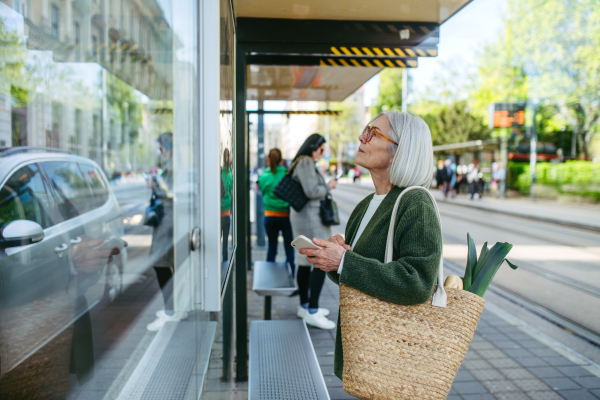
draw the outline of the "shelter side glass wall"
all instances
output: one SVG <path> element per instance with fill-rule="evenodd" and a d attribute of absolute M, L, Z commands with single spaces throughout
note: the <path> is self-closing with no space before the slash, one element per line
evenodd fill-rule
<path fill-rule="evenodd" d="M 187 326 L 186 347 L 194 362 L 200 362 L 200 350 L 211 349 L 209 313 L 202 311 L 203 281 L 201 258 L 190 252 L 190 232 L 200 224 L 201 188 L 199 184 L 198 2 L 191 0 L 33 1 L 1 0 L 0 11 L 0 148 L 9 151 L 0 156 L 0 230 L 7 239 L 7 226 L 20 227 L 25 219 L 43 231 L 43 239 L 32 244 L 3 242 L 0 257 L 0 399 L 119 398 L 150 346 L 164 335 L 165 326 Z M 221 151 L 231 150 L 231 114 L 222 120 Z M 231 72 L 227 72 L 222 97 L 223 107 L 231 107 Z M 14 151 L 22 146 L 51 148 L 62 151 Z M 187 390 L 198 392 L 202 382 L 192 379 Z M 165 356 L 158 357 L 158 368 Z"/>

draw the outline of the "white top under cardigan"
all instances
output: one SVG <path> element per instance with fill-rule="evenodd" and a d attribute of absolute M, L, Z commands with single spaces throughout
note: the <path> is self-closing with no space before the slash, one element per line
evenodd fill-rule
<path fill-rule="evenodd" d="M 353 249 L 357 242 L 360 237 L 381 203 L 388 194 L 377 195 L 375 194 L 372 199 L 362 219 L 355 237 L 351 247 Z M 337 273 L 341 274 L 343 266 L 345 251 L 344 252 Z"/>

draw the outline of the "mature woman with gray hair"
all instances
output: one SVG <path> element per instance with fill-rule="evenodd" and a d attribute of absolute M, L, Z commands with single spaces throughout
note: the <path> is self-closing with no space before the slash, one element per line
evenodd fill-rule
<path fill-rule="evenodd" d="M 442 236 L 434 205 L 425 190 L 412 190 L 402 197 L 395 220 L 391 221 L 392 210 L 397 199 L 404 189 L 413 186 L 429 187 L 435 170 L 433 155 L 431 133 L 426 123 L 418 116 L 393 111 L 379 114 L 366 127 L 359 137 L 360 143 L 355 163 L 369 170 L 375 186 L 375 193 L 368 196 L 359 203 L 353 211 L 346 226 L 345 237 L 340 235 L 332 236 L 326 241 L 319 238 L 312 238 L 315 244 L 324 248 L 320 250 L 304 249 L 300 251 L 314 267 L 325 271 L 336 284 L 343 283 L 374 297 L 397 304 L 408 305 L 424 303 L 431 297 L 435 286 L 442 249 Z M 334 364 L 334 372 L 341 380 L 343 371 L 343 355 L 340 323 L 338 318 Z M 384 263 L 387 235 L 390 223 L 395 224 L 392 262 Z"/>

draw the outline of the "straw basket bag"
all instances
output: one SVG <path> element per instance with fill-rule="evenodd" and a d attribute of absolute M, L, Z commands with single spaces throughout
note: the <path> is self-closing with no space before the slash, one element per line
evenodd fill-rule
<path fill-rule="evenodd" d="M 468 291 L 443 288 L 443 259 L 440 259 L 437 290 L 425 304 L 405 306 L 387 302 L 368 295 L 347 285 L 340 284 L 341 331 L 344 357 L 343 380 L 343 391 L 362 399 L 446 399 L 452 383 L 466 353 L 484 306 L 484 299 Z M 403 191 L 397 200 L 393 210 L 386 244 L 385 263 L 392 262 L 394 223 L 402 196 L 409 191 L 418 189 L 425 190 L 431 197 L 439 219 L 437 204 L 429 191 L 421 187 L 409 187 Z"/>

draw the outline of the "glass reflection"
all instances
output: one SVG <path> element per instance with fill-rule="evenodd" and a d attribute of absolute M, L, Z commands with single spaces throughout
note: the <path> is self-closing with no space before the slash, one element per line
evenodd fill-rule
<path fill-rule="evenodd" d="M 233 254 L 233 239 L 235 234 L 232 223 L 233 219 L 232 213 L 234 209 L 235 199 L 233 188 L 233 155 L 231 151 L 233 144 L 232 130 L 233 124 L 232 106 L 233 102 L 233 46 L 233 24 L 231 12 L 228 1 L 220 1 L 220 106 L 221 114 L 220 123 L 219 142 L 221 158 L 221 192 L 220 196 L 221 208 L 221 242 L 222 246 L 221 257 L 221 274 L 223 283 L 231 266 L 230 262 Z"/>
<path fill-rule="evenodd" d="M 188 225 L 198 225 L 197 136 L 197 18 L 196 2 L 163 0 L 57 1 L 0 0 L 0 121 L 10 121 L 0 125 L 0 355 L 0 399 L 39 399 L 117 398 L 135 370 L 143 354 L 166 323 L 186 323 L 202 337 L 200 322 L 209 317 L 194 310 L 202 282 L 195 263 L 189 260 Z M 13 237 L 10 232 L 43 232 L 41 240 L 34 235 Z M 189 353 L 194 354 L 196 336 L 190 334 Z"/>

